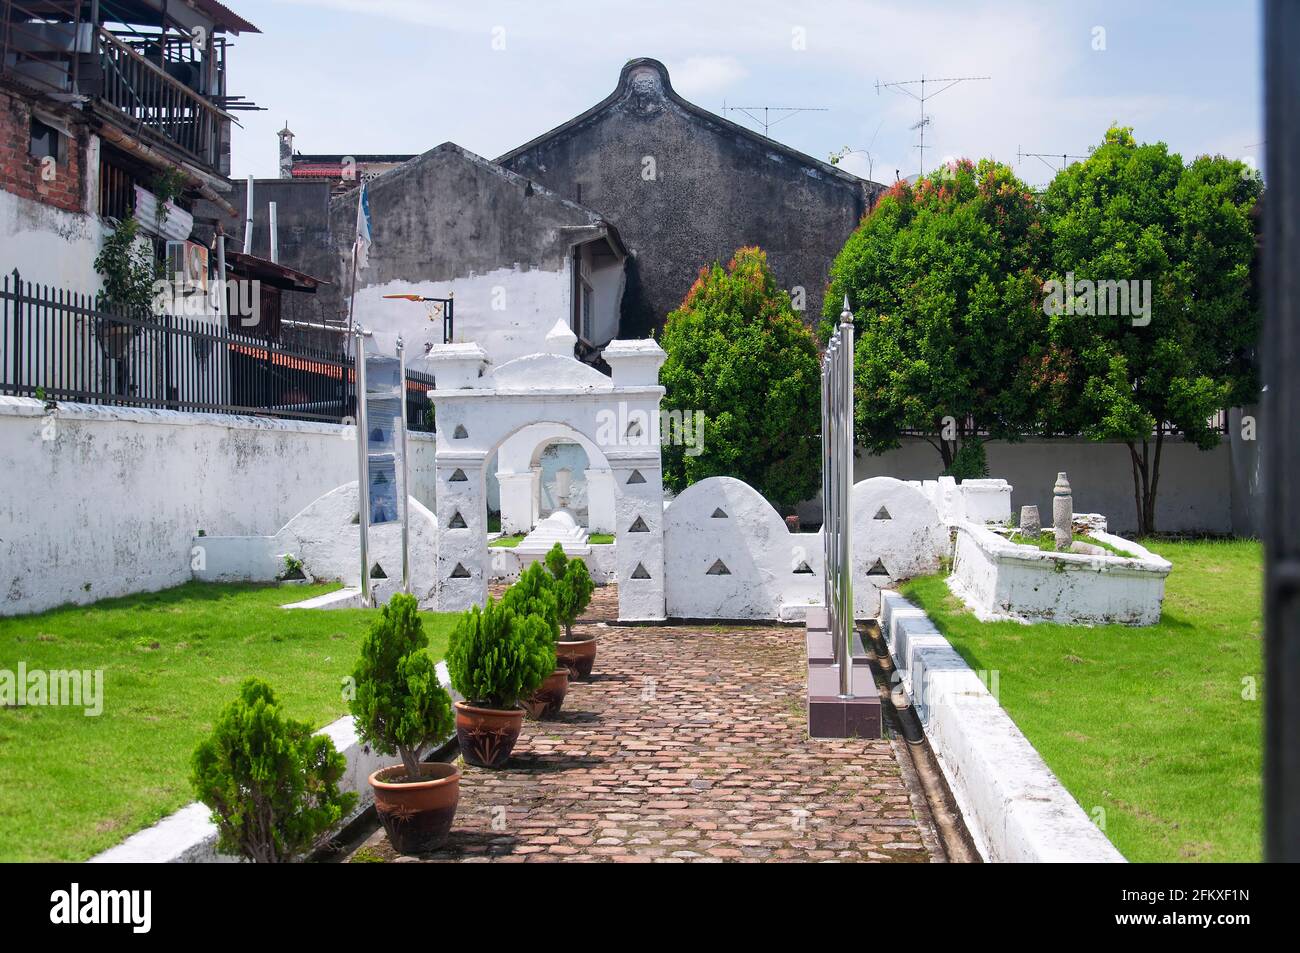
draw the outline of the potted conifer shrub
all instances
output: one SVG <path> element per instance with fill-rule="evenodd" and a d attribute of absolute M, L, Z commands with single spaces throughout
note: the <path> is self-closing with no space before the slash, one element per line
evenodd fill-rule
<path fill-rule="evenodd" d="M 338 791 L 338 783 L 346 769 L 346 761 L 326 736 L 313 733 L 309 724 L 286 717 L 270 686 L 254 677 L 241 684 L 238 697 L 220 712 L 210 736 L 199 744 L 191 760 L 191 783 L 199 800 L 211 809 L 211 819 L 218 829 L 217 851 L 262 863 L 289 862 L 310 850 L 319 838 L 350 813 L 357 801 L 356 793 Z"/>
<path fill-rule="evenodd" d="M 465 762 L 482 767 L 498 767 L 507 761 L 521 731 L 524 714 L 520 701 L 531 696 L 555 668 L 555 648 L 550 620 L 535 614 L 520 615 L 512 608 L 489 599 L 485 608 L 473 607 L 462 616 L 451 634 L 447 658 L 452 685 L 466 699 L 455 703 L 456 731 Z"/>
<path fill-rule="evenodd" d="M 590 603 L 594 585 L 584 561 L 580 558 L 569 559 L 558 542 L 548 553 L 545 559 L 547 568 L 553 578 L 556 597 L 558 622 L 564 628 L 564 636 L 557 644 L 557 656 L 564 667 L 568 669 L 571 679 L 587 679 L 591 675 L 597 651 L 596 637 L 592 635 L 574 638 L 572 628 L 577 619 Z"/>
<path fill-rule="evenodd" d="M 502 595 L 501 604 L 510 608 L 518 615 L 536 615 L 546 620 L 550 629 L 552 641 L 559 642 L 560 625 L 557 588 L 551 575 L 538 563 L 534 561 Z M 556 666 L 532 695 L 522 699 L 521 703 L 530 718 L 539 719 L 554 717 L 560 710 L 567 693 L 569 670 L 557 662 Z"/>
<path fill-rule="evenodd" d="M 402 763 L 377 770 L 368 777 L 375 795 L 376 811 L 395 850 L 404 853 L 424 853 L 440 847 L 450 831 L 458 805 L 460 772 L 454 764 L 422 761 L 425 753 L 452 733 L 451 698 L 439 682 L 434 661 L 426 651 L 427 643 L 415 596 L 397 592 L 373 623 L 363 640 L 361 656 L 354 673 L 355 693 L 350 705 L 359 739 L 383 755 L 399 754 Z"/>

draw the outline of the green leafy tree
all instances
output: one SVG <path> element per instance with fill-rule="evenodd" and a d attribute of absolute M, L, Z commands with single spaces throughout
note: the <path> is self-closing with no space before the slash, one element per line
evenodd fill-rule
<path fill-rule="evenodd" d="M 453 687 L 472 704 L 499 710 L 515 708 L 521 698 L 530 697 L 556 668 L 554 626 L 548 619 L 536 614 L 519 615 L 510 607 L 489 598 L 485 608 L 473 607 L 460 617 L 450 637 L 447 662 Z"/>
<path fill-rule="evenodd" d="M 257 862 L 289 862 L 307 850 L 354 808 L 357 794 L 339 792 L 338 783 L 346 769 L 346 759 L 336 751 L 329 737 L 313 734 L 310 724 L 287 718 L 268 684 L 252 677 L 241 684 L 238 697 L 220 712 L 210 736 L 199 744 L 191 759 L 191 783 L 199 800 L 212 810 L 211 818 L 218 828 L 218 850 Z"/>
<path fill-rule="evenodd" d="M 361 655 L 354 672 L 355 694 L 350 705 L 360 740 L 384 755 L 400 754 L 408 779 L 419 779 L 419 764 L 430 747 L 450 735 L 454 727 L 450 698 L 438 679 L 435 662 L 427 652 L 428 638 L 418 613 L 418 602 L 412 594 L 396 593 L 372 623 L 362 643 Z"/>
<path fill-rule="evenodd" d="M 1220 439 L 1210 420 L 1221 409 L 1255 401 L 1259 385 L 1251 357 L 1261 323 L 1252 280 L 1256 241 L 1252 211 L 1262 189 L 1258 176 L 1242 163 L 1219 157 L 1199 157 L 1188 166 L 1163 143 L 1137 144 L 1128 128 L 1112 127 L 1088 159 L 1059 172 L 1042 198 L 1055 300 L 1047 301 L 1056 385 L 1046 412 L 1062 431 L 1080 432 L 1094 440 L 1122 440 L 1130 452 L 1139 532 L 1154 533 L 1162 451 L 1169 433 L 1179 434 L 1203 450 L 1215 446 Z M 1143 295 L 1141 282 L 1149 282 L 1150 295 Z"/>
<path fill-rule="evenodd" d="M 816 493 L 820 480 L 817 411 L 820 389 L 816 342 L 791 306 L 789 295 L 778 287 L 761 249 L 749 247 L 739 249 L 725 269 L 717 263 L 703 269 L 681 306 L 668 315 L 662 341 L 667 358 L 660 376 L 667 390 L 663 405 L 666 410 L 703 414 L 703 438 L 690 448 L 670 441 L 662 450 L 665 483 L 676 492 L 708 476 L 727 475 L 744 480 L 779 507 L 788 507 Z"/>
<path fill-rule="evenodd" d="M 546 566 L 553 578 L 559 621 L 564 628 L 566 640 L 572 640 L 572 626 L 589 604 L 595 587 L 584 561 L 580 558 L 569 559 L 564 552 L 561 543 L 556 543 L 545 557 Z"/>
<path fill-rule="evenodd" d="M 825 298 L 823 332 L 828 336 L 846 295 L 855 311 L 855 417 L 858 443 L 876 455 L 898 447 L 904 431 L 923 434 L 939 454 L 945 471 L 964 477 L 981 464 L 982 448 L 962 449 L 983 430 L 993 438 L 1017 439 L 1037 428 L 1036 394 L 1047 353 L 1036 263 L 1042 231 L 1034 195 L 1006 166 L 989 160 L 962 160 L 942 167 L 913 185 L 901 181 L 885 193 L 847 241 L 832 265 L 830 291 Z"/>

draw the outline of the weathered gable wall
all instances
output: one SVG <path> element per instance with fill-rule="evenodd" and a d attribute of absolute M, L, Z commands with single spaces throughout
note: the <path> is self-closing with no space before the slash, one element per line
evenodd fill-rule
<path fill-rule="evenodd" d="M 628 293 L 624 296 L 622 337 L 637 337 L 662 324 L 667 313 L 679 305 L 702 266 L 716 260 L 725 263 L 740 245 L 758 245 L 767 251 L 780 284 L 806 288 L 806 314 L 811 322 L 819 316 L 830 263 L 867 209 L 877 186 L 755 135 L 682 101 L 672 92 L 666 68 L 654 60 L 635 60 L 624 67 L 616 93 L 581 118 L 500 158 L 503 165 L 609 218 L 636 257 L 629 265 Z"/>
<path fill-rule="evenodd" d="M 426 306 L 382 297 L 397 293 L 442 297 L 454 292 L 456 340 L 479 342 L 496 365 L 541 348 L 547 331 L 570 314 L 572 287 L 568 256 L 574 240 L 592 237 L 577 230 L 594 223 L 597 216 L 453 144 L 448 142 L 370 182 L 373 241 L 369 266 L 359 273 L 356 320 L 376 330 L 381 346 L 390 351 L 398 332 L 417 356 L 427 341 L 441 343 L 441 322 L 430 322 Z M 351 250 L 356 231 L 357 192 L 330 197 L 327 183 L 258 181 L 255 190 L 253 254 L 269 257 L 268 201 L 277 201 L 281 263 L 332 282 L 315 295 L 285 294 L 285 316 L 311 321 L 346 320 L 351 282 Z M 231 201 L 243 208 L 242 182 Z M 243 225 L 232 222 L 226 226 L 242 239 Z"/>

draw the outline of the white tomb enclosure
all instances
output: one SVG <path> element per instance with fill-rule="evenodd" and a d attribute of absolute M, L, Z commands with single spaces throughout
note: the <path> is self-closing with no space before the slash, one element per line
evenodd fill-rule
<path fill-rule="evenodd" d="M 964 521 L 1006 524 L 1010 518 L 1012 510 L 1011 499 L 1013 488 L 1005 479 L 965 479 L 959 485 L 953 477 L 943 476 L 935 480 L 911 481 L 911 485 L 919 487 L 935 507 L 944 523 L 951 527 Z"/>
<path fill-rule="evenodd" d="M 543 453 L 555 444 L 576 446 L 586 457 L 586 466 L 582 473 L 573 475 L 572 510 L 576 514 L 585 512 L 585 528 L 591 533 L 614 533 L 614 478 L 604 453 L 591 439 L 564 426 L 548 423 L 537 423 L 525 427 L 505 440 L 497 452 L 496 478 L 499 488 L 501 531 L 506 534 L 529 533 L 555 506 L 556 500 L 546 501 L 543 485 Z"/>
<path fill-rule="evenodd" d="M 436 602 L 440 611 L 460 611 L 485 602 L 494 559 L 488 548 L 486 500 L 487 467 L 494 454 L 513 468 L 516 452 L 534 454 L 538 447 L 561 437 L 584 446 L 593 470 L 607 470 L 613 487 L 612 518 L 620 619 L 627 621 L 659 620 L 665 617 L 662 478 L 659 436 L 659 407 L 664 391 L 658 383 L 658 370 L 667 356 L 653 340 L 611 341 L 602 354 L 613 371 L 610 378 L 573 358 L 573 333 L 561 323 L 547 337 L 546 352 L 519 357 L 488 370 L 488 356 L 477 343 L 434 345 L 427 357 L 437 384 L 430 394 L 436 412 L 437 530 Z M 505 503 L 507 481 L 502 482 L 503 516 Z M 517 437 L 508 455 L 501 453 Z"/>
<path fill-rule="evenodd" d="M 1130 540 L 1100 531 L 1091 532 L 1092 538 L 1133 555 L 1129 559 L 1107 551 L 1101 554 L 1046 551 L 1030 545 L 1016 544 L 975 522 L 959 525 L 954 564 L 948 585 L 982 620 L 1011 619 L 1028 622 L 1050 621 L 1068 624 L 1101 624 L 1152 625 L 1160 620 L 1165 581 L 1172 567 L 1169 562 Z"/>
<path fill-rule="evenodd" d="M 319 581 L 340 581 L 346 586 L 360 588 L 358 485 L 354 480 L 324 495 L 298 513 L 274 535 L 233 537 L 203 536 L 194 538 L 191 565 L 195 580 L 218 582 L 244 581 L 271 582 L 286 572 L 285 555 L 301 560 L 306 577 Z M 434 513 L 410 497 L 410 543 L 411 590 L 425 609 L 434 608 L 437 521 Z M 368 555 L 372 587 L 377 604 L 383 605 L 400 588 L 402 563 L 400 522 L 370 527 Z M 376 578 L 376 566 L 386 578 Z"/>
<path fill-rule="evenodd" d="M 852 538 L 855 615 L 859 618 L 875 617 L 879 610 L 880 590 L 895 587 L 900 580 L 937 572 L 943 558 L 950 553 L 950 534 L 935 505 L 919 486 L 888 477 L 872 477 L 853 486 L 852 509 L 853 517 Z"/>
<path fill-rule="evenodd" d="M 665 512 L 665 554 L 667 566 L 667 610 L 670 618 L 802 620 L 809 606 L 823 604 L 824 551 L 822 533 L 792 533 L 770 503 L 751 487 L 735 478 L 715 477 L 694 484 L 669 503 Z M 908 578 L 938 571 L 943 557 L 949 553 L 949 533 L 932 503 L 917 486 L 887 477 L 875 477 L 853 487 L 852 547 L 855 616 L 861 620 L 877 615 L 880 591 Z"/>
<path fill-rule="evenodd" d="M 668 616 L 675 618 L 792 620 L 802 618 L 808 605 L 822 603 L 824 562 L 821 534 L 792 534 L 773 506 L 751 486 L 732 477 L 712 477 L 691 485 L 667 505 L 664 515 L 664 547 L 667 572 L 666 592 Z"/>

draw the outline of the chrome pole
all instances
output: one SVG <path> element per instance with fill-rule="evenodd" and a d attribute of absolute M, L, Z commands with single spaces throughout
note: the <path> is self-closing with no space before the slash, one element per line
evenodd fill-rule
<path fill-rule="evenodd" d="M 366 388 L 364 334 L 358 327 L 355 331 L 354 366 L 356 392 L 357 440 L 359 460 L 358 465 L 359 480 L 358 485 L 360 557 L 361 561 L 361 598 L 363 607 L 372 606 L 369 566 L 368 561 L 369 498 L 368 435 L 366 404 Z"/>
<path fill-rule="evenodd" d="M 842 508 L 840 515 L 841 524 L 843 621 L 840 676 L 840 696 L 846 698 L 853 698 L 853 637 L 855 633 L 855 615 L 853 598 L 851 497 L 853 481 L 854 437 L 853 402 L 854 327 L 846 295 L 840 325 L 842 337 L 842 398 L 843 426 L 841 450 Z"/>
<path fill-rule="evenodd" d="M 399 428 L 400 440 L 398 446 L 401 456 L 401 477 L 399 485 L 402 518 L 401 535 L 402 559 L 402 592 L 407 594 L 411 592 L 410 581 L 409 538 L 410 534 L 407 447 L 407 390 L 405 376 L 405 355 L 403 338 L 399 335 L 396 342 L 396 348 L 399 361 L 399 385 L 401 389 Z"/>
<path fill-rule="evenodd" d="M 822 489 L 823 521 L 822 525 L 824 606 L 826 607 L 828 629 L 831 598 L 830 577 L 831 566 L 829 540 L 830 534 L 829 446 L 830 437 L 827 407 L 827 355 L 823 354 L 821 365 L 821 398 L 820 402 L 822 453 Z"/>
<path fill-rule="evenodd" d="M 828 419 L 830 434 L 830 443 L 827 461 L 828 478 L 830 493 L 830 560 L 828 570 L 830 593 L 828 616 L 832 644 L 833 662 L 838 665 L 840 641 L 838 635 L 840 605 L 839 600 L 839 485 L 835 470 L 837 453 L 838 415 L 837 389 L 835 375 L 838 359 L 839 335 L 838 328 L 830 341 L 827 374 L 828 406 Z"/>

